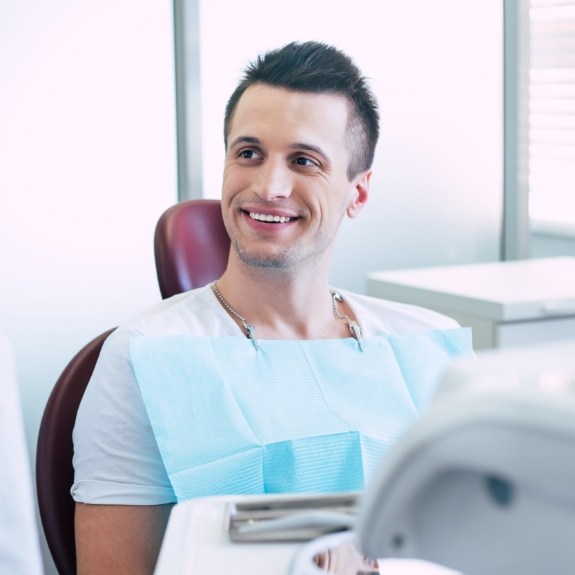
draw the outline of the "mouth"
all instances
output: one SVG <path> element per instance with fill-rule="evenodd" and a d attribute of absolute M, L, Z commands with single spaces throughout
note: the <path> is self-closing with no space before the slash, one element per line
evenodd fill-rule
<path fill-rule="evenodd" d="M 287 216 L 279 215 L 266 214 L 254 212 L 245 212 L 249 217 L 250 219 L 266 223 L 270 223 L 274 224 L 278 223 L 282 224 L 290 222 L 296 219 L 295 217 L 291 217 Z"/>

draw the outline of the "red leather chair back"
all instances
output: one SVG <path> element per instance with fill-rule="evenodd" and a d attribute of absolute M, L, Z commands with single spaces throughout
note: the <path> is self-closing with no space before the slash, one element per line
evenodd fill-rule
<path fill-rule="evenodd" d="M 230 240 L 223 223 L 221 212 L 221 204 L 219 200 L 190 200 L 171 206 L 160 218 L 156 227 L 154 243 L 157 273 L 161 294 L 164 299 L 176 294 L 206 285 L 221 276 L 226 269 L 230 246 Z"/>
<path fill-rule="evenodd" d="M 39 431 L 36 460 L 36 486 L 41 520 L 51 554 L 60 575 L 72 575 L 76 573 L 76 557 L 74 531 L 75 504 L 70 493 L 74 477 L 72 461 L 73 453 L 72 433 L 77 410 L 94 368 L 104 341 L 113 330 L 109 330 L 96 338 L 79 351 L 69 363 L 57 381 L 45 407 Z M 156 228 L 154 241 L 157 275 L 161 293 L 163 298 L 205 285 L 221 276 L 227 264 L 230 242 L 224 227 L 218 200 L 190 200 L 171 207 L 160 218 Z"/>
<path fill-rule="evenodd" d="M 74 478 L 74 472 L 72 462 L 73 452 L 72 433 L 78 408 L 105 339 L 114 330 L 110 330 L 95 338 L 77 353 L 67 366 L 57 381 L 47 402 L 40 425 L 37 447 L 36 466 L 36 484 L 40 517 L 48 545 L 59 575 L 71 575 L 76 573 L 76 559 L 74 533 L 74 520 L 75 504 L 70 493 Z"/>

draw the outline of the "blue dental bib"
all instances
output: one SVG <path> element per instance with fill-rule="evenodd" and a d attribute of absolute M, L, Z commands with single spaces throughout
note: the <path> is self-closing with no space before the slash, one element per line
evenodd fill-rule
<path fill-rule="evenodd" d="M 470 329 L 454 329 L 365 338 L 363 353 L 354 339 L 314 340 L 262 340 L 257 351 L 249 340 L 240 337 L 170 336 L 146 336 L 134 338 L 130 346 L 131 359 L 144 402 L 163 461 L 179 501 L 207 495 L 352 491 L 361 489 L 387 451 L 428 404 L 441 370 L 452 356 L 472 353 Z"/>

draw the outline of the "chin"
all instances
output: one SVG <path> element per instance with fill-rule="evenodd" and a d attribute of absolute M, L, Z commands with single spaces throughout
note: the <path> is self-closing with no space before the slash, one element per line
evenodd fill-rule
<path fill-rule="evenodd" d="M 254 267 L 264 269 L 288 269 L 292 264 L 285 255 L 269 255 L 265 256 L 245 253 L 239 253 L 239 257 L 244 264 Z"/>
<path fill-rule="evenodd" d="M 261 250 L 250 250 L 234 241 L 235 248 L 240 260 L 245 264 L 249 266 L 264 269 L 286 269 L 292 266 L 295 260 L 292 253 L 285 251 L 279 253 Z"/>
<path fill-rule="evenodd" d="M 236 252 L 241 262 L 249 266 L 262 269 L 275 269 L 279 270 L 291 268 L 306 261 L 315 260 L 314 254 L 309 250 L 302 249 L 303 246 L 297 245 L 288 245 L 284 247 L 268 242 L 263 241 L 259 242 L 245 242 L 237 236 L 232 239 L 232 245 Z"/>

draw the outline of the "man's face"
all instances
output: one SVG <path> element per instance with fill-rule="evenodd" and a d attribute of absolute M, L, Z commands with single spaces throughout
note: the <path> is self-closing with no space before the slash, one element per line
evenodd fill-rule
<path fill-rule="evenodd" d="M 243 262 L 253 266 L 286 269 L 298 265 L 315 265 L 329 257 L 338 228 L 344 215 L 355 216 L 366 201 L 370 173 L 366 172 L 349 181 L 346 174 L 349 158 L 345 143 L 345 134 L 348 116 L 348 103 L 342 96 L 296 92 L 261 84 L 249 87 L 239 100 L 230 125 L 223 181 L 222 204 L 224 221 L 234 247 Z"/>

